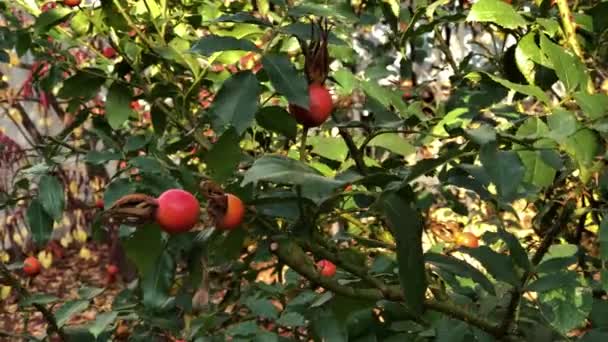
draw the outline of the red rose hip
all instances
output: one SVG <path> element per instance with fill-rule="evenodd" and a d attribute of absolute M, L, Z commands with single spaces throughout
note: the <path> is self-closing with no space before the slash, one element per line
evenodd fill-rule
<path fill-rule="evenodd" d="M 40 273 L 41 267 L 41 265 L 37 258 L 33 256 L 28 256 L 24 261 L 23 266 L 23 270 L 26 274 L 30 276 L 34 276 Z"/>
<path fill-rule="evenodd" d="M 232 194 L 226 194 L 227 203 L 226 210 L 222 219 L 217 222 L 218 228 L 223 229 L 231 230 L 237 227 L 242 223 L 245 213 L 245 208 L 242 201 L 236 196 Z"/>
<path fill-rule="evenodd" d="M 80 5 L 81 1 L 82 0 L 63 0 L 64 5 L 71 7 L 75 7 Z"/>
<path fill-rule="evenodd" d="M 309 110 L 305 109 L 293 104 L 289 106 L 290 111 L 295 118 L 297 122 L 307 127 L 317 127 L 324 123 L 330 115 L 333 109 L 333 104 L 331 95 L 327 89 L 321 84 L 311 84 L 308 89 L 309 93 Z"/>
<path fill-rule="evenodd" d="M 198 200 L 189 192 L 179 189 L 169 189 L 162 194 L 157 198 L 158 206 L 156 212 L 156 222 L 160 225 L 162 229 L 171 234 L 184 232 L 188 231 L 198 222 L 200 213 L 200 208 Z"/>
<path fill-rule="evenodd" d="M 336 271 L 336 265 L 331 262 L 331 261 L 323 259 L 323 260 L 318 261 L 316 265 L 321 275 L 325 277 L 332 277 L 335 275 Z"/>

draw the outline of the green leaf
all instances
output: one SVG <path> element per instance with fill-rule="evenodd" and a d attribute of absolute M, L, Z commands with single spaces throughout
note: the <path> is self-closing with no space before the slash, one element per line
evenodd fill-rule
<path fill-rule="evenodd" d="M 400 155 L 405 157 L 416 152 L 415 147 L 408 142 L 405 138 L 401 136 L 397 133 L 389 133 L 385 134 L 381 134 L 372 139 L 369 143 L 369 146 L 375 146 L 384 148 L 392 152 Z"/>
<path fill-rule="evenodd" d="M 305 109 L 309 109 L 309 100 L 308 85 L 306 80 L 301 73 L 297 72 L 294 66 L 285 55 L 267 54 L 262 58 L 262 62 L 264 69 L 267 73 L 276 91 L 287 98 L 289 102 Z"/>
<path fill-rule="evenodd" d="M 260 19 L 247 12 L 240 12 L 233 14 L 227 14 L 223 15 L 212 21 L 213 22 L 224 22 L 241 23 L 245 23 L 271 27 L 273 25 L 266 21 Z"/>
<path fill-rule="evenodd" d="M 465 21 L 487 22 L 494 23 L 508 29 L 515 29 L 521 27 L 525 27 L 527 24 L 526 20 L 519 14 L 515 10 L 510 4 L 500 0 L 480 0 L 474 3 Z"/>
<path fill-rule="evenodd" d="M 575 91 L 579 88 L 585 88 L 589 79 L 584 64 L 575 56 L 560 46 L 550 41 L 545 35 L 541 35 L 540 45 L 542 50 L 547 56 L 558 77 L 563 83 L 567 91 L 571 93 Z"/>
<path fill-rule="evenodd" d="M 122 241 L 127 256 L 136 266 L 139 273 L 142 277 L 152 272 L 163 250 L 163 244 L 161 231 L 156 225 L 146 225 L 135 230 L 135 232 L 129 237 Z"/>
<path fill-rule="evenodd" d="M 85 286 L 78 289 L 78 295 L 80 299 L 83 299 L 90 300 L 104 292 L 104 288 L 91 287 Z"/>
<path fill-rule="evenodd" d="M 588 94 L 585 92 L 580 92 L 580 91 L 576 93 L 575 92 L 574 96 L 578 104 L 589 119 L 595 120 L 600 118 L 605 117 L 608 112 L 608 95 L 599 93 L 597 94 Z"/>
<path fill-rule="evenodd" d="M 308 138 L 308 143 L 313 146 L 312 152 L 325 158 L 341 162 L 345 160 L 348 154 L 348 149 L 343 139 L 337 138 L 318 136 L 313 136 Z"/>
<path fill-rule="evenodd" d="M 31 232 L 33 242 L 37 246 L 41 246 L 49 240 L 53 229 L 53 220 L 51 216 L 47 214 L 39 199 L 33 199 L 30 204 L 26 212 L 26 220 Z"/>
<path fill-rule="evenodd" d="M 126 195 L 133 193 L 134 189 L 134 185 L 130 183 L 128 179 L 122 178 L 117 178 L 108 185 L 104 193 L 104 205 L 106 209 L 112 206 L 116 200 Z"/>
<path fill-rule="evenodd" d="M 84 11 L 77 11 L 77 13 L 71 18 L 70 22 L 70 26 L 77 34 L 81 35 L 85 35 L 89 29 L 91 25 L 91 23 L 89 19 L 89 15 Z"/>
<path fill-rule="evenodd" d="M 548 135 L 553 139 L 559 143 L 564 143 L 568 137 L 575 133 L 577 129 L 577 122 L 576 118 L 573 113 L 559 109 L 555 109 L 552 115 L 548 116 L 548 125 L 551 130 Z"/>
<path fill-rule="evenodd" d="M 108 151 L 89 151 L 85 157 L 85 161 L 90 164 L 95 165 L 102 165 L 112 160 L 120 160 L 122 154 Z"/>
<path fill-rule="evenodd" d="M 402 117 L 407 117 L 409 113 L 408 109 L 403 100 L 400 93 L 391 90 L 380 86 L 377 82 L 373 81 L 363 81 L 359 83 L 361 87 L 365 93 L 376 100 L 386 109 L 392 105 L 397 109 Z"/>
<path fill-rule="evenodd" d="M 424 309 L 424 301 L 427 284 L 426 279 L 422 246 L 422 232 L 423 228 L 421 216 L 416 207 L 415 196 L 409 193 L 405 195 L 401 195 L 395 192 L 386 192 L 379 199 L 383 214 L 386 218 L 397 243 L 397 258 L 399 269 L 399 277 L 401 285 L 408 308 L 418 313 L 422 313 Z"/>
<path fill-rule="evenodd" d="M 251 168 L 245 174 L 241 186 L 245 186 L 250 183 L 256 184 L 261 181 L 267 181 L 281 184 L 298 185 L 302 185 L 302 195 L 315 201 L 318 202 L 338 188 L 343 186 L 348 182 L 325 177 L 315 169 L 299 161 L 289 158 L 281 156 L 263 156 L 255 161 Z"/>
<path fill-rule="evenodd" d="M 315 341 L 348 342 L 348 337 L 345 324 L 339 321 L 331 310 L 325 309 L 320 309 L 314 312 L 314 315 L 311 320 L 311 328 Z"/>
<path fill-rule="evenodd" d="M 576 287 L 580 284 L 577 279 L 577 274 L 574 272 L 567 271 L 565 272 L 560 272 L 544 275 L 527 286 L 526 291 L 539 292 L 546 292 L 561 288 L 572 288 Z"/>
<path fill-rule="evenodd" d="M 260 318 L 267 319 L 271 319 L 276 320 L 278 317 L 278 311 L 276 307 L 272 303 L 270 300 L 263 298 L 255 298 L 249 297 L 244 303 L 251 311 L 255 316 Z"/>
<path fill-rule="evenodd" d="M 131 88 L 125 86 L 117 82 L 114 82 L 108 91 L 106 102 L 105 117 L 107 118 L 108 122 L 113 129 L 118 129 L 126 121 L 133 112 L 130 105 L 132 99 Z"/>
<path fill-rule="evenodd" d="M 488 247 L 486 246 L 481 246 L 477 248 L 463 248 L 463 251 L 470 255 L 479 261 L 490 274 L 497 280 L 506 282 L 514 286 L 520 286 L 519 280 L 512 261 L 510 257 L 506 255 L 497 253 Z"/>
<path fill-rule="evenodd" d="M 510 151 L 498 151 L 494 145 L 484 145 L 481 150 L 480 155 L 480 159 L 483 166 L 486 171 L 491 178 L 497 189 L 498 195 L 507 201 L 514 199 L 517 194 L 517 190 L 523 179 L 525 174 L 525 170 L 521 161 L 516 152 Z"/>
<path fill-rule="evenodd" d="M 44 305 L 59 302 L 60 300 L 61 299 L 55 296 L 43 293 L 35 293 L 22 299 L 18 304 L 22 307 L 30 306 L 33 304 L 39 304 Z"/>
<path fill-rule="evenodd" d="M 424 256 L 426 262 L 453 274 L 471 279 L 489 293 L 493 295 L 496 293 L 492 284 L 484 274 L 466 262 L 451 256 L 428 252 Z"/>
<path fill-rule="evenodd" d="M 39 185 L 39 199 L 44 209 L 55 221 L 59 221 L 62 217 L 65 203 L 64 189 L 62 184 L 55 176 L 45 175 L 41 177 Z"/>
<path fill-rule="evenodd" d="M 547 162 L 543 154 L 544 150 L 539 151 L 535 150 L 529 151 L 525 150 L 525 146 L 519 145 L 514 145 L 514 149 L 518 150 L 518 154 L 525 168 L 525 172 L 524 181 L 531 183 L 539 187 L 546 187 L 552 184 L 557 170 Z M 529 117 L 518 129 L 516 135 L 519 138 L 530 138 L 534 139 L 549 135 L 549 129 L 543 121 L 536 117 Z M 541 139 L 534 142 L 534 147 L 542 149 L 555 147 L 554 143 L 547 139 Z"/>
<path fill-rule="evenodd" d="M 150 173 L 152 174 L 161 173 L 164 169 L 162 165 L 156 158 L 144 156 L 139 156 L 129 160 L 129 164 L 137 168 L 141 171 L 145 173 Z"/>
<path fill-rule="evenodd" d="M 297 123 L 293 117 L 284 108 L 276 106 L 262 107 L 256 114 L 255 119 L 260 126 L 268 130 L 281 134 L 290 139 L 295 139 L 297 134 Z"/>
<path fill-rule="evenodd" d="M 584 128 L 582 129 L 578 129 L 576 133 L 568 137 L 564 145 L 566 152 L 572 156 L 576 161 L 581 169 L 586 169 L 591 166 L 596 157 L 599 153 L 601 148 L 598 136 L 595 132 L 589 129 Z"/>
<path fill-rule="evenodd" d="M 89 307 L 89 300 L 75 300 L 69 301 L 64 303 L 55 313 L 55 317 L 58 327 L 63 327 L 69 320 L 72 316 L 79 313 L 83 311 Z"/>
<path fill-rule="evenodd" d="M 275 322 L 279 325 L 287 327 L 302 327 L 306 326 L 306 322 L 305 317 L 300 314 L 296 312 L 283 312 L 280 318 Z"/>
<path fill-rule="evenodd" d="M 96 338 L 111 324 L 117 319 L 118 313 L 116 312 L 106 312 L 97 315 L 94 323 L 91 324 L 88 329 L 91 334 Z"/>
<path fill-rule="evenodd" d="M 189 52 L 201 54 L 205 56 L 209 56 L 216 52 L 223 51 L 230 51 L 234 50 L 239 51 L 250 51 L 259 52 L 260 50 L 254 43 L 249 40 L 236 38 L 229 36 L 220 36 L 211 34 L 213 35 L 206 36 L 195 42 Z"/>
<path fill-rule="evenodd" d="M 259 330 L 258 326 L 254 320 L 246 321 L 230 326 L 226 330 L 226 334 L 230 336 L 248 336 L 257 334 Z"/>
<path fill-rule="evenodd" d="M 535 97 L 540 100 L 547 104 L 551 103 L 550 99 L 541 88 L 533 85 L 525 85 L 514 83 L 509 81 L 490 74 L 485 74 L 495 82 L 500 84 L 504 87 L 526 95 Z"/>
<path fill-rule="evenodd" d="M 469 129 L 465 130 L 466 133 L 472 141 L 480 145 L 484 145 L 496 141 L 496 130 L 488 124 L 483 124 L 478 127 L 474 129 Z"/>
<path fill-rule="evenodd" d="M 498 234 L 508 247 L 513 260 L 516 264 L 524 270 L 529 271 L 532 266 L 528 257 L 526 251 L 520 243 L 516 236 L 502 229 L 498 230 Z"/>
<path fill-rule="evenodd" d="M 260 91 L 260 87 L 257 79 L 255 75 L 249 71 L 245 71 L 235 74 L 223 83 L 222 87 L 217 94 L 210 110 L 215 119 L 213 123 L 213 127 L 216 132 L 221 134 L 228 125 L 234 127 L 240 136 L 251 125 L 258 107 L 258 98 Z"/>
<path fill-rule="evenodd" d="M 536 46 L 534 40 L 534 34 L 526 34 L 518 43 L 515 49 L 514 57 L 516 65 L 526 80 L 530 84 L 535 84 L 535 66 L 533 58 L 527 52 L 534 49 L 534 47 L 540 51 Z M 526 47 L 522 48 L 525 43 Z"/>
<path fill-rule="evenodd" d="M 516 57 L 519 52 L 521 57 L 532 61 L 537 64 L 550 68 L 551 64 L 547 58 L 542 52 L 535 40 L 536 36 L 536 32 L 531 32 L 522 37 L 518 43 L 516 50 Z"/>
<path fill-rule="evenodd" d="M 145 307 L 151 309 L 161 309 L 167 305 L 169 298 L 169 291 L 172 285 L 176 266 L 172 256 L 167 250 L 163 251 L 161 253 L 153 262 L 152 268 L 143 274 L 142 279 L 142 286 L 143 298 L 142 302 Z"/>
<path fill-rule="evenodd" d="M 602 260 L 607 261 L 608 261 L 608 216 L 605 215 L 600 225 L 599 230 L 599 239 L 600 255 Z"/>
<path fill-rule="evenodd" d="M 539 293 L 539 302 L 544 304 L 540 306 L 543 315 L 557 331 L 563 334 L 567 333 L 573 329 L 584 326 L 587 318 L 592 308 L 592 304 L 593 300 L 592 293 L 590 288 L 573 287 L 561 287 L 561 288 L 548 292 Z"/>
<path fill-rule="evenodd" d="M 148 138 L 144 135 L 139 134 L 141 135 L 133 135 L 128 137 L 126 143 L 124 147 L 124 151 L 127 152 L 132 152 L 143 148 L 147 145 L 148 141 Z"/>
<path fill-rule="evenodd" d="M 88 68 L 78 72 L 74 75 L 64 81 L 62 86 L 58 93 L 58 97 L 63 98 L 81 98 L 88 99 L 94 96 L 98 91 L 101 86 L 105 83 L 105 79 L 103 71 L 98 69 Z"/>
<path fill-rule="evenodd" d="M 45 33 L 49 30 L 54 26 L 58 24 L 67 19 L 67 17 L 71 12 L 68 8 L 62 7 L 58 7 L 42 13 L 36 18 L 34 25 L 34 29 L 37 35 L 41 35 Z"/>
<path fill-rule="evenodd" d="M 240 139 L 234 128 L 230 128 L 222 134 L 218 140 L 205 155 L 205 161 L 214 179 L 215 180 L 221 183 L 233 175 L 238 165 L 241 158 L 241 150 L 239 145 Z"/>

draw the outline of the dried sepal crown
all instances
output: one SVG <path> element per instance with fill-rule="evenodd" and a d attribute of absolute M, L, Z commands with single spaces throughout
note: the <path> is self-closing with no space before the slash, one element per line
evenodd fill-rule
<path fill-rule="evenodd" d="M 320 19 L 311 21 L 311 37 L 310 44 L 307 44 L 305 40 L 298 39 L 303 51 L 305 58 L 305 72 L 309 84 L 324 84 L 329 72 L 329 63 L 328 42 L 330 30 L 330 25 L 325 17 Z"/>

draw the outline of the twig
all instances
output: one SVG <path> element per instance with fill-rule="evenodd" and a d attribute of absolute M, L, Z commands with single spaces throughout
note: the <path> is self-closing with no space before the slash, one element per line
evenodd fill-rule
<path fill-rule="evenodd" d="M 564 228 L 573 209 L 573 201 L 571 200 L 564 205 L 560 216 L 551 228 L 546 234 L 532 258 L 531 262 L 533 266 L 537 266 L 541 261 L 556 237 L 562 230 Z M 532 275 L 532 271 L 526 271 L 522 277 L 520 285 L 512 290 L 511 297 L 506 313 L 499 327 L 500 337 L 506 334 L 514 318 L 522 296 L 524 292 L 523 290 L 526 284 Z"/>
<path fill-rule="evenodd" d="M 44 305 L 37 303 L 32 303 L 32 306 L 36 308 L 42 315 L 49 325 L 47 330 L 54 332 L 58 334 L 62 341 L 68 341 L 68 340 L 63 330 L 58 325 L 54 315 L 51 311 L 47 309 Z M 26 298 L 30 297 L 29 292 L 23 287 L 21 285 L 18 280 L 13 277 L 10 271 L 4 263 L 0 262 L 0 273 L 9 286 L 13 288 L 18 292 L 20 296 Z"/>
<path fill-rule="evenodd" d="M 310 259 L 300 247 L 290 239 L 280 239 L 272 243 L 271 250 L 282 262 L 307 279 L 333 292 L 344 296 L 372 300 L 388 299 L 393 301 L 404 302 L 404 297 L 399 287 L 395 287 L 399 291 L 387 291 L 386 293 L 374 288 L 358 288 L 342 285 L 331 278 L 321 276 Z M 445 301 L 440 302 L 435 300 L 426 300 L 424 304 L 427 309 L 439 312 L 451 317 L 464 321 L 485 331 L 496 337 L 502 336 L 497 323 L 488 320 L 453 303 Z"/>
<path fill-rule="evenodd" d="M 353 138 L 347 130 L 343 127 L 339 127 L 339 133 L 345 142 L 349 151 L 350 155 L 355 162 L 357 168 L 360 173 L 365 176 L 369 174 L 367 166 L 363 158 L 363 149 L 359 149 L 354 142 Z"/>
<path fill-rule="evenodd" d="M 305 162 L 306 162 L 307 151 L 306 148 L 306 144 L 309 128 L 306 126 L 304 126 L 302 132 L 300 146 L 299 153 L 300 161 Z"/>

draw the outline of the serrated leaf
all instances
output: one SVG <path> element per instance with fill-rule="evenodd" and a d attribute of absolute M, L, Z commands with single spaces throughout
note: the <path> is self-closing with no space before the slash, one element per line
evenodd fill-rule
<path fill-rule="evenodd" d="M 169 291 L 172 287 L 175 270 L 175 262 L 169 252 L 165 250 L 155 259 L 151 269 L 142 274 L 142 286 L 143 298 L 142 302 L 145 307 L 149 309 L 156 310 L 164 308 L 168 302 L 169 298 Z"/>
<path fill-rule="evenodd" d="M 200 54 L 205 56 L 209 56 L 216 52 L 225 51 L 252 51 L 257 52 L 261 50 L 251 41 L 246 39 L 240 39 L 229 36 L 220 36 L 212 34 L 204 37 L 194 43 L 189 52 Z"/>
<path fill-rule="evenodd" d="M 275 322 L 279 325 L 287 327 L 301 327 L 306 326 L 306 322 L 305 317 L 300 314 L 296 312 L 283 312 L 282 316 Z"/>
<path fill-rule="evenodd" d="M 117 178 L 110 183 L 106 188 L 104 195 L 104 205 L 106 209 L 112 206 L 114 202 L 123 196 L 133 193 L 134 187 L 132 183 L 128 179 L 122 178 Z"/>
<path fill-rule="evenodd" d="M 560 143 L 564 143 L 568 137 L 575 133 L 577 129 L 577 122 L 576 118 L 573 113 L 559 109 L 555 109 L 552 115 L 548 116 L 548 124 L 550 129 L 549 136 L 556 141 Z"/>
<path fill-rule="evenodd" d="M 577 279 L 577 274 L 573 272 L 558 272 L 545 275 L 536 280 L 531 283 L 526 287 L 526 291 L 539 292 L 546 292 L 561 288 L 573 288 L 578 287 L 579 283 Z"/>
<path fill-rule="evenodd" d="M 312 137 L 308 138 L 308 142 L 313 148 L 312 152 L 325 158 L 341 162 L 345 160 L 348 154 L 348 149 L 343 139 L 337 138 L 317 136 Z"/>
<path fill-rule="evenodd" d="M 23 307 L 27 306 L 31 306 L 33 304 L 39 304 L 44 305 L 54 303 L 60 301 L 60 298 L 57 297 L 49 294 L 41 293 L 34 293 L 29 296 L 22 299 L 19 303 L 19 305 Z"/>
<path fill-rule="evenodd" d="M 494 145 L 484 145 L 481 150 L 480 159 L 483 166 L 497 188 L 498 193 L 504 200 L 509 201 L 517 196 L 517 190 L 523 179 L 525 172 L 523 165 L 516 152 L 510 151 L 498 151 Z"/>
<path fill-rule="evenodd" d="M 305 109 L 309 109 L 309 102 L 310 102 L 307 83 L 302 74 L 297 72 L 294 66 L 285 55 L 267 54 L 262 58 L 262 62 L 264 69 L 267 73 L 274 87 L 278 93 L 285 96 L 289 102 Z"/>
<path fill-rule="evenodd" d="M 122 154 L 108 151 L 89 151 L 85 157 L 85 161 L 90 164 L 95 165 L 101 165 L 113 160 L 120 160 Z"/>
<path fill-rule="evenodd" d="M 107 118 L 108 122 L 113 129 L 117 129 L 126 121 L 133 112 L 130 106 L 132 98 L 131 89 L 115 81 L 110 87 L 107 94 L 105 116 Z"/>
<path fill-rule="evenodd" d="M 254 320 L 249 321 L 241 322 L 231 326 L 226 329 L 226 334 L 230 336 L 248 336 L 257 334 L 259 330 L 258 326 Z"/>
<path fill-rule="evenodd" d="M 102 70 L 89 68 L 79 71 L 74 75 L 64 81 L 63 85 L 59 91 L 57 96 L 61 98 L 81 98 L 88 99 L 94 96 L 98 92 L 100 87 L 105 83 L 105 77 L 100 76 L 104 74 Z"/>
<path fill-rule="evenodd" d="M 45 210 L 55 221 L 59 221 L 62 217 L 65 203 L 64 189 L 62 184 L 56 177 L 49 175 L 45 175 L 41 177 L 39 185 L 39 200 Z"/>
<path fill-rule="evenodd" d="M 91 334 L 96 338 L 110 325 L 117 319 L 118 313 L 116 312 L 106 312 L 97 315 L 95 322 L 90 325 L 88 329 Z"/>
<path fill-rule="evenodd" d="M 241 158 L 241 150 L 239 145 L 240 139 L 234 128 L 230 128 L 222 134 L 218 140 L 205 155 L 205 161 L 211 172 L 213 179 L 221 183 L 233 175 L 238 165 Z"/>
<path fill-rule="evenodd" d="M 290 139 L 295 139 L 297 134 L 297 123 L 292 115 L 289 114 L 284 108 L 276 106 L 262 107 L 256 114 L 255 119 L 260 126 L 268 130 L 281 134 Z"/>
<path fill-rule="evenodd" d="M 34 29 L 37 35 L 40 35 L 45 33 L 54 26 L 65 20 L 71 12 L 68 8 L 62 7 L 58 7 L 42 13 L 36 18 L 34 25 Z"/>
<path fill-rule="evenodd" d="M 162 247 L 162 238 L 161 231 L 156 225 L 148 225 L 139 228 L 130 236 L 122 241 L 127 257 L 135 264 L 139 273 L 142 277 L 147 274 L 151 273 L 163 250 Z"/>
<path fill-rule="evenodd" d="M 89 300 L 75 300 L 69 301 L 64 303 L 55 313 L 55 317 L 58 327 L 63 327 L 69 320 L 72 316 L 79 313 L 83 311 L 89 307 Z"/>
<path fill-rule="evenodd" d="M 278 317 L 278 311 L 276 307 L 272 303 L 270 300 L 263 298 L 248 298 L 244 303 L 251 311 L 255 316 L 262 318 L 268 319 L 272 319 L 276 320 Z"/>
<path fill-rule="evenodd" d="M 129 160 L 129 164 L 137 168 L 141 171 L 147 173 L 155 174 L 156 173 L 161 173 L 164 169 L 161 163 L 156 159 L 151 157 L 143 156 L 139 156 Z"/>
<path fill-rule="evenodd" d="M 464 261 L 453 257 L 430 252 L 427 252 L 424 256 L 426 262 L 431 264 L 444 270 L 462 277 L 466 277 L 471 279 L 489 293 L 493 295 L 496 293 L 492 284 L 484 274 Z"/>
<path fill-rule="evenodd" d="M 562 47 L 550 41 L 545 35 L 541 35 L 540 43 L 541 49 L 547 56 L 558 77 L 562 82 L 568 92 L 573 92 L 580 88 L 585 88 L 589 78 L 585 66 L 577 57 L 570 53 Z"/>
<path fill-rule="evenodd" d="M 545 187 L 552 184 L 556 173 L 556 168 L 547 162 L 547 157 L 544 149 L 555 147 L 554 143 L 548 139 L 541 139 L 534 142 L 534 146 L 542 150 L 526 150 L 526 147 L 521 145 L 514 145 L 514 149 L 518 150 L 518 154 L 525 168 L 525 173 L 524 180 L 540 187 Z M 530 138 L 535 139 L 549 135 L 549 129 L 543 121 L 535 117 L 531 117 L 524 122 L 517 130 L 516 136 L 520 138 Z"/>
<path fill-rule="evenodd" d="M 490 274 L 496 279 L 510 284 L 514 286 L 519 286 L 519 280 L 515 271 L 513 263 L 510 257 L 506 255 L 498 253 L 486 246 L 481 246 L 477 248 L 467 248 L 462 250 L 479 261 Z"/>
<path fill-rule="evenodd" d="M 249 71 L 244 71 L 234 75 L 223 83 L 222 87 L 217 94 L 210 109 L 214 118 L 213 125 L 214 130 L 220 134 L 224 132 L 227 126 L 231 126 L 235 128 L 238 135 L 241 135 L 245 130 L 251 126 L 258 106 L 258 98 L 260 91 L 260 87 L 257 79 L 254 74 Z"/>
<path fill-rule="evenodd" d="M 49 240 L 53 229 L 53 220 L 51 216 L 47 214 L 39 199 L 33 199 L 30 204 L 26 212 L 26 220 L 30 230 L 33 242 L 37 246 L 41 246 Z"/>
<path fill-rule="evenodd" d="M 279 184 L 298 185 L 302 185 L 302 195 L 315 201 L 318 202 L 338 188 L 343 186 L 348 182 L 344 181 L 325 177 L 315 169 L 299 161 L 289 158 L 281 156 L 265 156 L 256 160 L 250 169 L 246 172 L 242 181 L 241 186 L 245 186 L 251 183 L 256 184 L 261 181 L 267 181 Z"/>
<path fill-rule="evenodd" d="M 405 157 L 411 154 L 415 153 L 416 150 L 414 146 L 409 143 L 405 138 L 396 133 L 388 133 L 386 134 L 381 134 L 372 139 L 369 143 L 369 146 L 376 146 L 384 148 L 392 152 L 400 155 Z"/>
<path fill-rule="evenodd" d="M 550 104 L 551 102 L 550 98 L 546 95 L 542 89 L 536 86 L 532 85 L 525 85 L 514 83 L 496 76 L 486 73 L 494 82 L 498 83 L 507 88 L 526 95 L 535 97 L 540 100 L 546 103 L 546 104 Z"/>
<path fill-rule="evenodd" d="M 510 4 L 499 0 L 480 0 L 474 3 L 465 21 L 487 22 L 494 23 L 505 28 L 514 29 L 521 27 L 525 27 L 527 24 L 526 20 L 519 14 L 515 10 Z"/>
<path fill-rule="evenodd" d="M 422 313 L 424 309 L 424 301 L 427 284 L 426 279 L 422 246 L 422 222 L 420 214 L 416 207 L 413 194 L 406 195 L 390 192 L 383 194 L 379 200 L 383 213 L 396 240 L 397 248 L 397 257 L 400 282 L 408 308 L 418 313 Z"/>
<path fill-rule="evenodd" d="M 466 134 L 468 135 L 471 140 L 480 145 L 484 145 L 488 143 L 496 141 L 496 130 L 488 124 L 483 124 L 478 127 L 473 129 L 469 129 L 465 130 Z"/>
<path fill-rule="evenodd" d="M 505 242 L 508 247 L 513 260 L 518 266 L 527 271 L 531 270 L 531 264 L 526 251 L 520 243 L 518 239 L 512 234 L 502 229 L 497 232 L 501 239 Z"/>
<path fill-rule="evenodd" d="M 582 91 L 580 91 L 576 93 L 575 92 L 574 96 L 578 104 L 589 119 L 596 120 L 600 118 L 605 117 L 608 112 L 608 95 L 599 93 L 597 94 L 588 94 Z"/>

